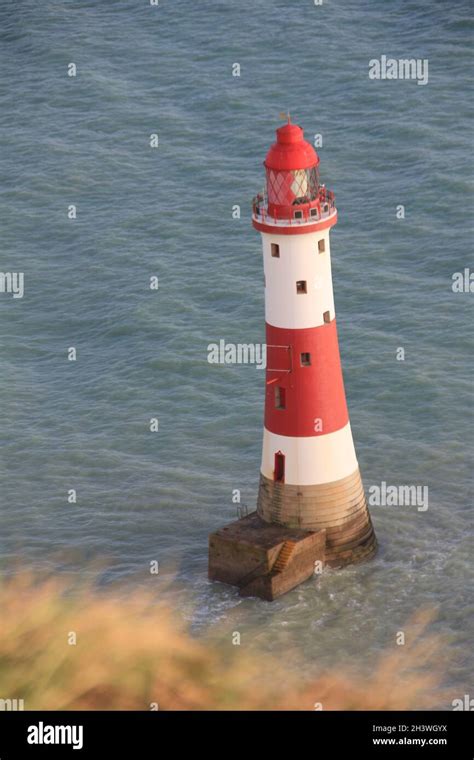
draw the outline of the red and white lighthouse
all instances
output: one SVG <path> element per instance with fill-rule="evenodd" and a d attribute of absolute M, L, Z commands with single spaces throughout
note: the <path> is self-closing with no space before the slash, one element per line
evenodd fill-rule
<path fill-rule="evenodd" d="M 335 567 L 369 558 L 376 552 L 376 540 L 367 507 L 352 436 L 340 361 L 331 270 L 329 231 L 338 220 L 334 196 L 319 180 L 319 156 L 304 138 L 302 128 L 289 122 L 276 131 L 277 139 L 268 152 L 264 164 L 266 172 L 266 190 L 254 199 L 252 222 L 262 237 L 265 284 L 265 305 L 267 360 L 263 449 L 257 511 L 263 522 L 308 531 L 326 530 L 326 563 Z"/>

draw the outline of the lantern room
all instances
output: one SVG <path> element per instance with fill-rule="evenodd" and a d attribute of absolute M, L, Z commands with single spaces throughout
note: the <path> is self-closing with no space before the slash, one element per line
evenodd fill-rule
<path fill-rule="evenodd" d="M 289 123 L 276 130 L 277 141 L 271 146 L 264 163 L 266 170 L 268 213 L 275 218 L 300 219 L 310 216 L 311 207 L 317 209 L 319 198 L 319 174 L 318 170 L 319 158 L 313 147 L 305 140 L 302 128 L 297 125 Z"/>
<path fill-rule="evenodd" d="M 318 225 L 318 229 L 326 228 L 335 224 L 337 220 L 334 193 L 320 183 L 319 172 L 319 157 L 311 144 L 305 140 L 303 131 L 300 126 L 291 123 L 288 116 L 288 123 L 276 130 L 277 139 L 268 152 L 264 164 L 266 172 L 266 186 L 264 191 L 253 198 L 253 226 L 260 231 L 269 231 L 269 227 L 278 227 L 281 231 L 291 229 L 294 233 L 307 231 Z"/>

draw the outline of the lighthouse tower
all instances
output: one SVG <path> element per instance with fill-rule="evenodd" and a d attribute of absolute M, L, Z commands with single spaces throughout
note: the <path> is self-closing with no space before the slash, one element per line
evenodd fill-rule
<path fill-rule="evenodd" d="M 311 145 L 304 140 L 302 128 L 289 122 L 277 130 L 277 138 L 265 158 L 266 190 L 254 199 L 252 223 L 262 236 L 264 268 L 267 359 L 263 449 L 257 508 L 254 512 L 217 530 L 209 536 L 209 579 L 239 586 L 241 595 L 253 595 L 271 601 L 309 578 L 324 564 L 338 567 L 370 558 L 376 552 L 376 540 L 368 511 L 354 447 L 345 395 L 339 352 L 331 272 L 329 232 L 338 219 L 333 195 L 319 180 L 319 158 Z"/>
<path fill-rule="evenodd" d="M 354 446 L 345 394 L 339 351 L 331 270 L 329 231 L 338 220 L 334 196 L 319 180 L 319 158 L 312 146 L 304 140 L 303 129 L 289 122 L 275 131 L 277 138 L 265 158 L 266 190 L 254 199 L 252 221 L 262 238 L 265 282 L 265 305 L 267 360 L 263 447 L 257 513 L 264 522 L 309 531 L 326 530 L 326 563 L 334 567 L 367 559 L 375 553 L 376 541 L 367 507 Z"/>

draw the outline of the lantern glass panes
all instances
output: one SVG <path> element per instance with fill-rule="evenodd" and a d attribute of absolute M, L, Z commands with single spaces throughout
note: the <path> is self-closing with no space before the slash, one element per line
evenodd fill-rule
<path fill-rule="evenodd" d="M 319 181 L 317 167 L 313 167 L 308 169 L 302 169 L 287 171 L 278 171 L 271 169 L 267 171 L 267 186 L 268 202 L 275 205 L 288 206 L 308 203 L 318 197 L 318 189 Z"/>

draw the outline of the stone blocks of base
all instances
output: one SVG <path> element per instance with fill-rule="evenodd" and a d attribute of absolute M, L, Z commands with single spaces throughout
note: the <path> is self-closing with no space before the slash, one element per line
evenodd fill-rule
<path fill-rule="evenodd" d="M 237 586 L 241 596 L 256 596 L 269 601 L 273 600 L 310 578 L 315 571 L 315 562 L 325 562 L 326 530 L 322 529 L 312 531 L 290 528 L 263 521 L 255 512 L 217 530 L 209 536 L 209 579 Z"/>

